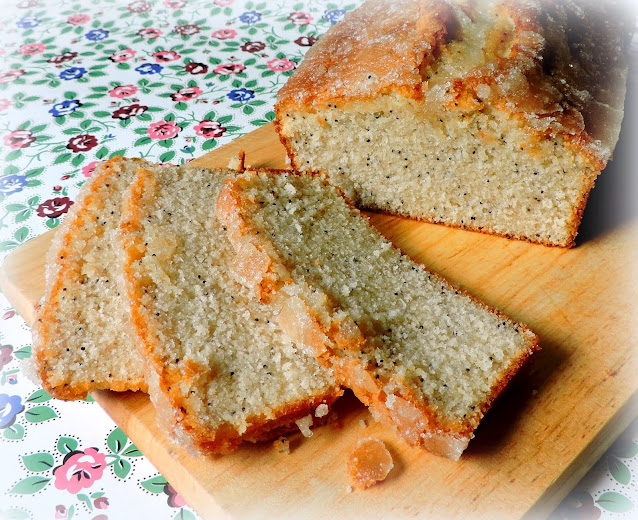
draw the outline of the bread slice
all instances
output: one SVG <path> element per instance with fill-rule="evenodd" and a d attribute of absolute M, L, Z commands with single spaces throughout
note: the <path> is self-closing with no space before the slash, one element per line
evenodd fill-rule
<path fill-rule="evenodd" d="M 47 255 L 45 293 L 36 312 L 36 319 L 32 328 L 35 368 L 44 388 L 53 396 L 60 399 L 84 399 L 89 391 L 94 389 L 127 390 L 146 390 L 142 364 L 138 350 L 127 333 L 128 320 L 117 285 L 116 270 L 117 255 L 113 245 L 112 235 L 119 226 L 122 195 L 134 177 L 137 169 L 146 162 L 139 160 L 127 160 L 117 157 L 100 165 L 91 178 L 83 186 L 73 206 L 56 232 Z"/>
<path fill-rule="evenodd" d="M 231 264 L 234 253 L 215 214 L 215 201 L 224 180 L 237 173 L 229 171 L 212 171 L 191 166 L 140 169 L 125 199 L 120 234 L 123 254 L 121 282 L 130 301 L 130 314 L 135 332 L 150 364 L 148 376 L 150 394 L 158 411 L 182 444 L 203 453 L 229 453 L 244 440 L 254 441 L 271 437 L 296 428 L 295 422 L 311 413 L 319 405 L 324 412 L 342 393 L 331 371 L 319 365 L 314 358 L 295 347 L 278 328 L 272 311 L 259 305 L 232 277 Z"/>
<path fill-rule="evenodd" d="M 483 416 L 519 368 L 538 347 L 537 337 L 526 327 L 479 302 L 404 255 L 369 225 L 368 221 L 342 197 L 338 189 L 329 185 L 320 175 L 302 175 L 285 171 L 249 172 L 238 178 L 228 180 L 217 201 L 217 214 L 227 227 L 229 236 L 237 252 L 236 271 L 238 278 L 278 313 L 279 324 L 293 340 L 309 347 L 324 364 L 332 366 L 339 381 L 353 390 L 378 419 L 394 425 L 408 442 L 434 452 L 458 460 Z"/>
<path fill-rule="evenodd" d="M 573 246 L 587 198 L 595 180 L 612 155 L 621 128 L 627 71 L 627 44 L 634 17 L 618 15 L 619 3 L 590 0 L 575 2 L 559 0 L 480 0 L 458 1 L 430 0 L 369 0 L 328 31 L 308 52 L 306 57 L 278 94 L 275 123 L 295 170 L 323 170 L 359 207 L 557 246 Z"/>

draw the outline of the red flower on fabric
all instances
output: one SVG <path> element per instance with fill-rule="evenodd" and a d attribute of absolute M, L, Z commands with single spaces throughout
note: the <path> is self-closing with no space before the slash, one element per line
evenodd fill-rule
<path fill-rule="evenodd" d="M 138 31 L 136 34 L 141 37 L 147 39 L 152 39 L 157 38 L 163 34 L 163 32 L 159 29 L 158 29 L 150 27 L 148 28 L 144 28 Z"/>
<path fill-rule="evenodd" d="M 48 63 L 59 64 L 69 61 L 77 57 L 78 53 L 76 52 L 64 52 L 64 53 L 54 56 L 47 60 Z"/>
<path fill-rule="evenodd" d="M 132 49 L 129 48 L 114 52 L 109 58 L 112 62 L 118 63 L 127 61 L 131 59 L 136 55 L 136 51 Z"/>
<path fill-rule="evenodd" d="M 176 102 L 188 101 L 196 98 L 200 96 L 203 92 L 200 88 L 196 87 L 189 87 L 187 88 L 183 88 L 171 95 L 172 100 Z"/>
<path fill-rule="evenodd" d="M 62 197 L 60 198 L 56 198 L 50 199 L 40 204 L 37 209 L 37 214 L 41 217 L 56 218 L 67 213 L 74 202 L 67 197 Z"/>
<path fill-rule="evenodd" d="M 204 74 L 208 72 L 208 67 L 206 64 L 195 62 L 189 62 L 185 67 L 185 71 L 191 74 L 195 75 L 200 74 Z"/>
<path fill-rule="evenodd" d="M 181 131 L 180 127 L 176 125 L 174 121 L 160 121 L 151 124 L 147 130 L 148 135 L 153 139 L 167 139 L 174 138 Z"/>
<path fill-rule="evenodd" d="M 199 26 L 195 24 L 182 24 L 184 25 L 179 25 L 175 27 L 174 32 L 175 32 L 183 36 L 189 36 L 197 34 L 201 30 Z"/>
<path fill-rule="evenodd" d="M 207 120 L 203 120 L 198 124 L 194 128 L 196 135 L 204 137 L 208 139 L 221 137 L 225 132 L 226 128 L 221 125 L 218 121 Z"/>
<path fill-rule="evenodd" d="M 72 25 L 82 25 L 86 23 L 90 20 L 90 16 L 87 14 L 80 13 L 76 13 L 68 17 L 67 22 Z"/>
<path fill-rule="evenodd" d="M 144 113 L 149 107 L 142 105 L 136 103 L 131 105 L 121 107 L 112 113 L 112 118 L 123 120 L 128 119 L 132 117 L 136 117 Z"/>
<path fill-rule="evenodd" d="M 5 145 L 13 149 L 27 148 L 36 140 L 31 131 L 27 130 L 16 130 L 5 136 L 4 136 L 3 140 Z"/>
<path fill-rule="evenodd" d="M 266 44 L 262 42 L 256 41 L 253 42 L 251 41 L 245 43 L 240 47 L 243 51 L 252 53 L 256 53 L 261 51 L 265 49 L 266 48 Z"/>
<path fill-rule="evenodd" d="M 66 147 L 76 153 L 84 152 L 88 151 L 97 146 L 98 142 L 97 138 L 90 134 L 81 134 L 71 137 Z"/>
<path fill-rule="evenodd" d="M 300 46 L 304 46 L 308 47 L 314 45 L 315 42 L 316 44 L 317 38 L 314 36 L 302 36 L 298 38 L 293 42 Z"/>
<path fill-rule="evenodd" d="M 222 75 L 237 74 L 241 72 L 247 68 L 243 65 L 238 63 L 227 63 L 225 64 L 221 64 L 217 66 L 214 70 L 215 73 Z"/>
<path fill-rule="evenodd" d="M 24 75 L 24 69 L 12 69 L 0 74 L 0 84 L 12 82 Z"/>
<path fill-rule="evenodd" d="M 181 57 L 177 52 L 173 51 L 160 51 L 153 54 L 152 56 L 158 63 L 174 61 Z"/>
<path fill-rule="evenodd" d="M 212 33 L 212 37 L 217 39 L 222 40 L 233 38 L 237 35 L 237 31 L 233 29 L 220 29 Z"/>
<path fill-rule="evenodd" d="M 310 13 L 301 11 L 297 11 L 290 14 L 287 18 L 291 21 L 296 25 L 308 25 L 313 19 Z"/>
<path fill-rule="evenodd" d="M 13 345 L 2 345 L 0 348 L 0 370 L 5 366 L 9 364 L 13 359 L 12 355 L 13 349 Z"/>
<path fill-rule="evenodd" d="M 25 56 L 35 55 L 43 52 L 47 49 L 43 43 L 37 42 L 39 43 L 29 43 L 21 46 L 18 50 L 19 53 Z"/>
<path fill-rule="evenodd" d="M 55 487 L 60 490 L 66 490 L 71 493 L 75 494 L 85 488 L 89 488 L 96 481 L 102 478 L 103 473 L 106 466 L 106 459 L 104 454 L 98 452 L 97 448 L 88 448 L 84 451 L 73 451 L 68 453 L 65 457 L 62 465 L 58 466 L 53 470 L 54 482 Z"/>
<path fill-rule="evenodd" d="M 147 1 L 143 0 L 137 0 L 128 4 L 128 9 L 131 13 L 138 14 L 144 13 L 150 11 L 152 8 L 152 4 Z"/>
<path fill-rule="evenodd" d="M 267 67 L 271 70 L 277 72 L 283 72 L 291 70 L 295 67 L 295 63 L 285 58 L 280 59 L 274 59 L 267 62 Z"/>
<path fill-rule="evenodd" d="M 164 0 L 163 5 L 168 8 L 173 10 L 180 9 L 186 6 L 187 3 L 186 0 Z"/>
<path fill-rule="evenodd" d="M 168 497 L 167 502 L 170 507 L 179 508 L 186 506 L 186 502 L 185 501 L 170 484 L 166 483 L 164 487 L 163 491 Z"/>
<path fill-rule="evenodd" d="M 109 95 L 120 99 L 132 96 L 137 93 L 137 87 L 133 85 L 123 85 L 113 88 L 110 92 L 109 90 Z"/>

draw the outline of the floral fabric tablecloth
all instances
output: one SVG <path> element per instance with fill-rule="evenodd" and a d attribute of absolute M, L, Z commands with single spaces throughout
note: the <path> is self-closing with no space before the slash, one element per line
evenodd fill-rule
<path fill-rule="evenodd" d="M 272 108 L 276 93 L 317 38 L 359 4 L 360 0 L 309 1 L 183 0 L 94 0 L 87 2 L 60 0 L 0 0 L 0 259 L 27 240 L 58 226 L 98 161 L 118 155 L 142 157 L 153 161 L 183 163 L 274 119 Z M 19 361 L 31 356 L 30 329 L 0 294 L 0 519 L 130 519 L 140 515 L 155 519 L 193 519 L 198 517 L 123 433 L 90 398 L 83 402 L 58 402 L 23 376 Z M 632 426 L 553 514 L 554 518 L 638 518 L 638 427 Z"/>

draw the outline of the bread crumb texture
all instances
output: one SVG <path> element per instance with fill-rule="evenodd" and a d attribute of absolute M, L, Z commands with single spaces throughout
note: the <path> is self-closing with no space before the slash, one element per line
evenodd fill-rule
<path fill-rule="evenodd" d="M 350 387 L 378 418 L 391 421 L 412 444 L 432 444 L 430 437 L 445 436 L 462 451 L 480 420 L 512 375 L 537 346 L 537 338 L 531 331 L 481 304 L 411 260 L 375 231 L 357 210 L 348 205 L 339 192 L 319 176 L 299 175 L 283 172 L 250 172 L 228 184 L 218 203 L 218 212 L 225 221 L 240 257 L 252 248 L 268 253 L 273 265 L 261 277 L 275 277 L 269 284 L 256 282 L 263 299 L 279 310 L 279 321 L 284 331 L 313 350 L 319 359 L 333 364 L 341 382 Z M 255 279 L 243 279 L 249 286 Z M 438 452 L 447 450 L 431 447 Z"/>
<path fill-rule="evenodd" d="M 117 282 L 117 256 L 113 234 L 119 225 L 122 197 L 143 161 L 117 158 L 100 165 L 91 179 L 85 183 L 73 207 L 56 233 L 47 256 L 45 295 L 38 308 L 33 329 L 33 349 L 38 373 L 43 385 L 52 396 L 63 399 L 85 399 L 88 391 L 96 389 L 127 390 L 146 390 L 141 356 L 128 333 L 128 318 Z"/>
<path fill-rule="evenodd" d="M 314 359 L 298 349 L 281 333 L 271 310 L 256 303 L 232 277 L 233 251 L 214 212 L 216 198 L 223 181 L 233 175 L 230 171 L 214 171 L 184 166 L 141 170 L 126 200 L 120 236 L 125 250 L 124 277 L 136 331 L 159 378 L 155 392 L 161 392 L 160 401 L 168 402 L 170 419 L 177 432 L 190 436 L 197 450 L 212 452 L 231 452 L 243 440 L 257 440 L 296 428 L 294 422 L 321 405 L 328 407 L 341 393 L 330 370 L 320 366 Z"/>
<path fill-rule="evenodd" d="M 596 178 L 610 158 L 617 141 L 623 114 L 627 68 L 628 19 L 616 3 L 591 0 L 581 2 L 490 0 L 447 2 L 442 0 L 396 1 L 369 0 L 334 27 L 315 44 L 278 96 L 276 125 L 295 169 L 325 170 L 332 181 L 361 207 L 553 245 L 573 246 L 583 208 Z"/>

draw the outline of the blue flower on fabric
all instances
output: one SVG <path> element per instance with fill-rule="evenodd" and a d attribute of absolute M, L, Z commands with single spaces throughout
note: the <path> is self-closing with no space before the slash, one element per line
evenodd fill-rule
<path fill-rule="evenodd" d="M 151 64 L 147 63 L 139 66 L 135 69 L 138 72 L 143 75 L 150 75 L 160 73 L 163 69 L 162 65 L 156 64 Z"/>
<path fill-rule="evenodd" d="M 0 394 L 0 430 L 12 426 L 15 421 L 18 414 L 22 412 L 25 408 L 21 401 L 21 397 L 18 395 L 11 396 L 6 394 Z"/>
<path fill-rule="evenodd" d="M 82 105 L 78 100 L 66 100 L 55 104 L 49 111 L 52 115 L 56 117 L 69 115 Z"/>
<path fill-rule="evenodd" d="M 261 13 L 260 13 L 256 11 L 249 11 L 242 13 L 239 17 L 240 21 L 244 23 L 245 24 L 252 24 L 256 23 L 260 21 L 262 17 Z"/>
<path fill-rule="evenodd" d="M 244 88 L 235 89 L 230 91 L 227 95 L 228 98 L 233 101 L 237 101 L 244 102 L 249 100 L 255 97 L 254 91 Z"/>
<path fill-rule="evenodd" d="M 87 72 L 85 68 L 81 67 L 71 67 L 60 72 L 59 77 L 60 79 L 67 80 L 77 79 L 80 78 Z"/>
<path fill-rule="evenodd" d="M 85 34 L 85 36 L 88 40 L 93 41 L 101 41 L 105 39 L 109 36 L 109 32 L 103 29 L 93 29 Z"/>
<path fill-rule="evenodd" d="M 344 9 L 334 9 L 328 11 L 324 14 L 324 18 L 328 20 L 333 25 L 341 21 L 343 18 L 346 12 Z"/>
<path fill-rule="evenodd" d="M 37 27 L 40 23 L 40 20 L 35 17 L 29 16 L 25 16 L 16 22 L 16 24 L 19 28 L 26 29 Z"/>
<path fill-rule="evenodd" d="M 7 196 L 22 191 L 27 185 L 27 181 L 26 176 L 22 175 L 7 175 L 9 176 L 0 177 L 0 194 Z"/>

